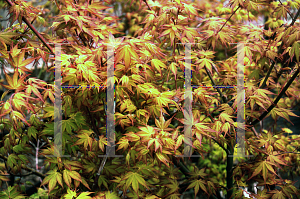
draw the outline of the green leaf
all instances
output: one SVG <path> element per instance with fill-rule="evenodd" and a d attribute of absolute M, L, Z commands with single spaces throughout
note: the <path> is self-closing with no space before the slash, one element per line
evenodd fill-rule
<path fill-rule="evenodd" d="M 76 192 L 75 191 L 71 191 L 68 187 L 67 194 L 63 197 L 66 199 L 73 199 L 73 197 L 76 197 Z"/>
<path fill-rule="evenodd" d="M 81 177 L 79 173 L 75 171 L 70 171 L 69 174 L 71 177 L 72 178 L 75 180 L 82 182 Z"/>
<path fill-rule="evenodd" d="M 195 192 L 195 196 L 196 196 L 198 192 L 200 187 L 201 187 L 201 189 L 207 193 L 206 184 L 203 180 L 200 179 L 198 180 L 191 181 L 193 182 L 188 186 L 186 190 L 194 187 Z"/>
<path fill-rule="evenodd" d="M 63 177 L 64 181 L 67 185 L 67 186 L 71 188 L 71 178 L 69 174 L 69 170 L 65 169 L 63 172 Z"/>
<path fill-rule="evenodd" d="M 20 36 L 20 34 L 12 32 L 5 31 L 7 32 L 0 32 L 0 41 L 5 42 L 3 43 L 11 45 L 12 40 L 10 39 L 17 36 Z"/>
<path fill-rule="evenodd" d="M 31 136 L 33 136 L 36 140 L 36 137 L 38 133 L 35 127 L 33 126 L 32 126 L 28 128 L 28 136 L 30 140 Z"/>
<path fill-rule="evenodd" d="M 146 184 L 146 182 L 140 174 L 132 172 L 129 172 L 125 177 L 124 179 L 126 180 L 126 186 L 128 187 L 130 184 L 132 187 L 136 194 L 139 188 L 139 184 L 141 184 L 149 189 Z"/>
<path fill-rule="evenodd" d="M 14 154 L 10 154 L 8 157 L 7 162 L 10 167 L 13 168 L 14 165 L 18 166 L 17 165 L 17 161 L 18 157 Z"/>
<path fill-rule="evenodd" d="M 90 199 L 93 197 L 87 196 L 93 192 L 83 192 L 75 199 Z"/>
<path fill-rule="evenodd" d="M 291 58 L 291 59 L 295 56 L 298 63 L 299 61 L 299 54 L 300 56 L 299 52 L 300 44 L 297 42 L 295 42 L 292 47 L 289 54 L 290 54 Z"/>

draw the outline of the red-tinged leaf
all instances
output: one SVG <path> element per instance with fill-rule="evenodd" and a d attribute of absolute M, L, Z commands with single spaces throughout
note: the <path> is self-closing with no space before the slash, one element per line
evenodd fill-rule
<path fill-rule="evenodd" d="M 67 185 L 67 186 L 71 188 L 71 178 L 69 173 L 70 171 L 65 169 L 63 172 L 63 177 L 64 181 Z"/>
<path fill-rule="evenodd" d="M 169 167 L 168 163 L 169 161 L 164 155 L 159 152 L 157 154 L 156 152 L 156 157 L 168 167 Z"/>
<path fill-rule="evenodd" d="M 172 29 L 168 29 L 164 31 L 158 38 L 159 38 L 168 34 L 172 31 Z"/>
<path fill-rule="evenodd" d="M 131 62 L 131 56 L 128 48 L 131 48 L 127 46 L 126 48 L 125 46 L 124 55 L 125 69 L 126 71 L 129 67 Z"/>
<path fill-rule="evenodd" d="M 292 60 L 295 55 L 297 62 L 299 62 L 299 58 L 300 54 L 299 49 L 300 51 L 300 44 L 297 42 L 295 42 L 292 47 L 289 53 L 289 54 L 291 57 Z"/>
<path fill-rule="evenodd" d="M 20 62 L 18 66 L 21 68 L 22 68 L 33 62 L 33 61 L 37 59 L 38 58 L 29 58 L 25 60 Z"/>
<path fill-rule="evenodd" d="M 6 80 L 11 87 L 14 87 L 13 81 L 11 77 L 9 75 L 5 74 L 6 78 Z"/>
<path fill-rule="evenodd" d="M 29 126 L 30 126 L 30 125 L 23 116 L 22 114 L 16 111 L 13 111 L 13 115 L 18 118 L 24 122 Z"/>
<path fill-rule="evenodd" d="M 230 125 L 227 121 L 226 123 L 222 125 L 222 130 L 225 134 L 226 135 L 230 130 Z"/>
<path fill-rule="evenodd" d="M 170 31 L 170 38 L 172 47 L 173 45 L 173 44 L 175 37 L 175 31 L 173 30 Z"/>
<path fill-rule="evenodd" d="M 82 130 L 80 134 L 76 136 L 79 138 L 74 145 L 79 145 L 83 144 L 85 149 L 86 148 L 88 147 L 86 146 L 90 146 L 91 149 L 92 146 L 93 138 L 90 137 L 91 132 L 92 133 L 91 131 L 83 130 Z"/>
<path fill-rule="evenodd" d="M 111 8 L 112 7 L 109 7 L 102 4 L 104 3 L 100 2 L 92 2 L 94 3 L 90 3 L 92 4 L 87 7 L 93 9 L 94 9 L 98 11 L 99 10 L 103 10 Z"/>
<path fill-rule="evenodd" d="M 145 127 L 138 127 L 141 131 L 136 133 L 139 134 L 137 135 L 144 137 L 149 137 L 154 134 L 155 134 L 155 131 L 153 127 L 151 126 L 147 126 Z"/>
<path fill-rule="evenodd" d="M 99 136 L 99 141 L 98 139 L 99 144 L 99 148 L 103 151 L 104 151 L 104 145 L 107 145 L 107 141 L 105 136 L 104 138 L 104 135 L 100 135 L 102 136 Z"/>
<path fill-rule="evenodd" d="M 57 182 L 63 187 L 62 178 L 62 174 L 61 173 L 57 173 L 56 178 Z"/>
<path fill-rule="evenodd" d="M 285 5 L 281 5 L 279 4 L 277 8 L 276 8 L 274 12 L 275 12 L 276 16 L 276 19 L 281 19 L 279 18 L 284 17 L 284 19 L 287 19 L 287 14 L 289 11 L 288 7 Z"/>
<path fill-rule="evenodd" d="M 201 147 L 202 139 L 202 133 L 201 135 L 199 131 L 196 131 L 196 137 L 200 144 Z"/>
<path fill-rule="evenodd" d="M 71 177 L 72 178 L 77 181 L 78 181 L 82 182 L 81 177 L 79 173 L 75 171 L 70 171 L 69 174 Z"/>
<path fill-rule="evenodd" d="M 281 128 L 283 132 L 290 134 L 292 134 L 294 132 L 288 128 Z"/>
<path fill-rule="evenodd" d="M 149 149 L 151 145 L 152 145 L 155 140 L 155 138 L 154 140 L 153 138 L 149 140 L 148 144 L 147 149 Z"/>
<path fill-rule="evenodd" d="M 49 190 L 49 194 L 55 187 L 57 182 L 62 183 L 61 178 L 61 174 L 56 171 L 58 170 L 51 170 L 48 172 L 48 176 L 45 177 L 41 185 L 41 186 L 47 184 L 48 184 Z"/>
<path fill-rule="evenodd" d="M 17 36 L 22 36 L 19 34 L 14 32 L 2 31 L 4 32 L 0 32 L 0 41 L 5 42 L 3 43 L 11 45 L 12 40 L 10 39 Z"/>
<path fill-rule="evenodd" d="M 199 69 L 206 67 L 210 72 L 212 75 L 212 67 L 213 63 L 210 59 L 204 58 L 199 60 L 198 59 L 195 63 L 195 64 L 199 64 L 199 68 L 198 66 Z"/>
<path fill-rule="evenodd" d="M 173 73 L 175 77 L 176 80 L 177 70 L 178 67 L 176 63 L 172 62 L 169 67 L 170 67 L 170 69 Z"/>
<path fill-rule="evenodd" d="M 91 190 L 88 184 L 84 178 L 81 178 L 82 182 L 82 184 L 90 190 Z"/>
<path fill-rule="evenodd" d="M 158 70 L 161 75 L 162 73 L 161 72 L 161 68 L 166 68 L 166 66 L 163 62 L 158 59 L 152 59 L 151 61 L 151 65 L 152 67 L 157 69 Z"/>
<path fill-rule="evenodd" d="M 249 180 L 260 173 L 262 170 L 263 166 L 263 162 L 260 162 L 255 165 L 257 165 L 252 175 L 249 179 Z"/>
<path fill-rule="evenodd" d="M 269 155 L 267 159 L 269 161 L 272 163 L 278 163 L 283 165 L 287 165 L 286 166 L 288 165 L 284 162 L 286 160 L 284 159 L 280 156 L 274 155 Z"/>
<path fill-rule="evenodd" d="M 268 193 L 274 193 L 272 197 L 272 199 L 286 199 L 287 197 L 283 192 L 282 190 L 273 190 Z"/>
<path fill-rule="evenodd" d="M 49 182 L 48 186 L 49 190 L 49 193 L 55 188 L 57 181 L 56 179 L 52 177 Z"/>
<path fill-rule="evenodd" d="M 224 124 L 226 120 L 228 122 L 231 124 L 233 124 L 234 123 L 232 119 L 230 119 L 234 116 L 231 116 L 224 112 L 222 112 L 219 116 L 219 118 Z"/>
<path fill-rule="evenodd" d="M 44 102 L 44 101 L 40 93 L 36 87 L 33 87 L 31 88 L 34 94 L 40 99 L 41 99 L 42 102 Z"/>
<path fill-rule="evenodd" d="M 196 16 L 199 16 L 197 10 L 196 10 L 194 5 L 190 4 L 183 3 L 185 10 L 187 13 L 192 14 Z"/>
<path fill-rule="evenodd" d="M 159 139 L 155 139 L 155 153 L 159 147 L 162 152 L 162 144 Z"/>

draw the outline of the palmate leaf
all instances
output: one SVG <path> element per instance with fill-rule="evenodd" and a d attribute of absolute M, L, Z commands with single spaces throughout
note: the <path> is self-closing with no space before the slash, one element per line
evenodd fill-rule
<path fill-rule="evenodd" d="M 116 55 L 116 59 L 115 63 L 119 63 L 120 60 L 124 60 L 125 66 L 125 71 L 127 71 L 131 63 L 132 58 L 130 57 L 136 58 L 134 59 L 139 60 L 139 57 L 133 48 L 129 44 L 125 44 L 127 45 L 124 45 L 121 49 L 117 51 Z"/>
<path fill-rule="evenodd" d="M 136 193 L 137 193 L 139 188 L 139 184 L 140 184 L 147 188 L 148 189 L 149 189 L 146 183 L 146 182 L 140 174 L 133 172 L 129 172 L 129 173 L 125 175 L 124 180 L 126 180 L 126 184 L 125 184 L 127 188 L 126 189 L 131 185 L 133 189 L 135 192 Z"/>
<path fill-rule="evenodd" d="M 200 179 L 199 180 L 195 179 L 197 180 L 193 180 L 191 184 L 186 188 L 186 190 L 194 187 L 195 193 L 195 198 L 197 194 L 199 192 L 199 188 L 200 188 L 208 194 L 206 187 L 206 185 L 205 181 Z"/>
<path fill-rule="evenodd" d="M 212 68 L 214 63 L 209 59 L 205 58 L 202 59 L 200 59 L 195 62 L 195 64 L 199 64 L 199 67 L 197 67 L 197 70 L 199 70 L 205 67 L 209 70 L 212 75 Z"/>
<path fill-rule="evenodd" d="M 273 190 L 268 193 L 273 193 L 272 199 L 285 199 L 289 197 L 281 190 Z"/>
<path fill-rule="evenodd" d="M 21 84 L 23 84 L 26 77 L 30 75 L 29 74 L 25 75 L 22 75 L 20 79 L 18 81 L 18 72 L 15 71 L 15 72 L 12 79 L 9 75 L 5 74 L 7 82 L 8 82 L 9 86 L 1 84 L 2 85 L 6 88 L 8 89 L 15 90 L 21 89 L 25 87 Z"/>
<path fill-rule="evenodd" d="M 11 187 L 13 186 L 9 186 L 6 190 L 0 192 L 0 197 L 3 199 L 12 199 L 10 198 L 19 199 L 26 198 L 26 196 L 24 196 L 21 194 L 20 193 L 15 186 Z"/>
<path fill-rule="evenodd" d="M 5 31 L 7 32 L 0 32 L 0 41 L 6 43 L 4 44 L 8 44 L 10 45 L 12 41 L 11 39 L 14 37 L 18 36 L 22 36 L 20 34 L 13 32 Z"/>
<path fill-rule="evenodd" d="M 162 162 L 168 167 L 170 167 L 168 164 L 168 162 L 170 162 L 166 157 L 166 155 L 159 152 L 155 153 L 157 158 Z"/>
<path fill-rule="evenodd" d="M 62 174 L 56 171 L 58 170 L 56 169 L 52 170 L 50 170 L 47 174 L 49 175 L 47 176 L 46 176 L 42 182 L 41 186 L 47 184 L 48 184 L 49 189 L 49 193 L 54 189 L 57 183 L 57 182 L 62 186 L 63 186 L 62 181 Z"/>
<path fill-rule="evenodd" d="M 76 195 L 76 191 L 71 191 L 69 188 L 67 191 L 67 194 L 64 195 L 64 198 L 67 199 L 74 199 L 72 198 L 76 197 L 77 193 Z"/>
<path fill-rule="evenodd" d="M 162 76 L 161 68 L 165 68 L 166 70 L 166 65 L 161 61 L 158 59 L 152 59 L 151 61 L 151 65 L 154 70 L 155 67 L 156 71 L 157 69 Z"/>
<path fill-rule="evenodd" d="M 300 52 L 299 53 L 300 49 L 299 51 L 300 47 L 300 44 L 297 42 L 295 42 L 292 47 L 289 53 L 289 54 L 291 57 L 290 59 L 292 60 L 294 56 L 295 56 L 295 57 L 297 61 L 298 62 L 299 62 L 299 58 Z"/>
<path fill-rule="evenodd" d="M 94 142 L 94 139 L 89 136 L 94 132 L 87 130 L 81 130 L 77 136 L 79 138 L 74 145 L 79 145 L 83 144 L 85 149 L 88 147 L 86 146 L 90 146 L 90 151 L 92 147 L 92 142 Z"/>
<path fill-rule="evenodd" d="M 88 195 L 94 192 L 83 192 L 75 199 L 93 199 L 91 198 L 93 197 L 89 196 Z"/>
<path fill-rule="evenodd" d="M 255 176 L 259 174 L 261 174 L 263 177 L 265 183 L 266 183 L 267 177 L 267 172 L 269 171 L 274 174 L 277 175 L 277 174 L 273 168 L 272 165 L 275 166 L 277 165 L 273 163 L 265 160 L 263 161 L 259 161 L 261 162 L 256 163 L 255 169 L 252 175 L 249 179 L 249 180 Z"/>
<path fill-rule="evenodd" d="M 15 122 L 17 117 L 19 119 L 21 120 L 29 126 L 31 126 L 20 112 L 16 111 L 12 111 L 12 114 L 14 117 Z"/>

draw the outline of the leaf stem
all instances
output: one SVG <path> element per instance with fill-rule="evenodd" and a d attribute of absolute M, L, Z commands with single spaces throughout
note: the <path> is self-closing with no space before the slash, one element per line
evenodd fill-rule
<path fill-rule="evenodd" d="M 52 49 L 49 44 L 48 44 L 44 38 L 32 25 L 23 15 L 22 18 L 22 19 L 27 25 L 36 35 L 48 49 L 49 50 L 51 54 L 55 55 Z M 10 6 L 12 7 L 14 5 L 10 0 L 6 0 L 6 1 L 9 5 Z"/>

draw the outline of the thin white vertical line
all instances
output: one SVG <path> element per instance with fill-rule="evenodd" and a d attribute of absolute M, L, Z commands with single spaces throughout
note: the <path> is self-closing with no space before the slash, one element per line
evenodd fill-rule
<path fill-rule="evenodd" d="M 237 155 L 240 157 L 245 157 L 245 114 L 244 116 L 245 110 L 245 95 L 244 74 L 244 44 L 242 43 L 238 43 L 237 50 L 237 145 L 238 143 L 237 151 Z"/>
<path fill-rule="evenodd" d="M 61 45 L 59 44 L 55 44 L 55 91 L 55 95 L 54 114 L 54 156 L 59 157 L 63 156 L 62 155 L 62 109 L 61 90 L 61 85 L 62 81 L 61 76 Z"/>
<path fill-rule="evenodd" d="M 115 112 L 114 103 L 114 46 L 112 45 L 107 45 L 107 129 L 106 127 L 107 135 L 107 155 L 110 157 L 115 155 L 115 138 L 114 140 L 115 134 L 114 113 Z"/>
<path fill-rule="evenodd" d="M 190 157 L 192 153 L 192 146 L 185 144 L 192 142 L 192 138 L 191 140 L 192 134 L 193 115 L 192 112 L 192 100 L 191 81 L 191 44 L 186 42 L 185 47 L 185 83 L 184 108 L 184 116 L 185 120 L 184 125 L 184 141 L 185 139 L 184 146 L 184 156 L 186 157 Z M 185 123 L 187 122 L 188 124 Z"/>
<path fill-rule="evenodd" d="M 107 44 L 107 86 L 106 84 L 107 92 L 106 98 L 107 102 L 107 108 L 106 112 L 107 116 L 106 127 L 107 138 L 106 155 L 98 155 L 98 157 L 123 157 L 123 155 L 115 155 L 115 122 L 114 118 L 115 110 L 115 103 L 114 94 L 115 90 L 114 77 L 114 47 L 115 47 L 117 43 L 118 42 L 114 43 Z"/>

